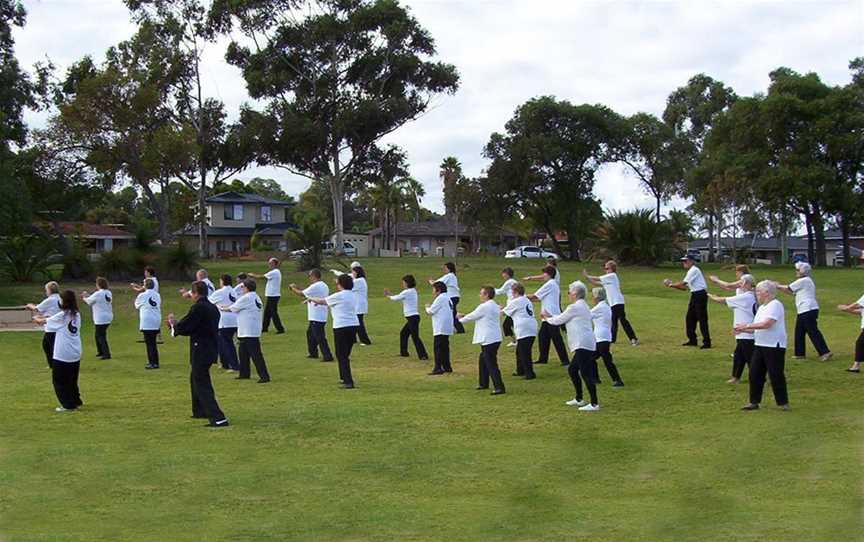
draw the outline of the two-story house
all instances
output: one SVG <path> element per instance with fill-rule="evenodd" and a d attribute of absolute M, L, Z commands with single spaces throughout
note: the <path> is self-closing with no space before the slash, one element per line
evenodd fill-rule
<path fill-rule="evenodd" d="M 209 197 L 205 200 L 207 216 L 207 232 L 210 255 L 243 255 L 250 252 L 252 236 L 256 235 L 262 244 L 273 250 L 288 250 L 288 245 L 284 237 L 286 231 L 295 227 L 287 218 L 293 203 L 252 194 L 233 192 L 227 192 Z M 198 225 L 191 225 L 177 234 L 188 239 L 198 237 Z"/>

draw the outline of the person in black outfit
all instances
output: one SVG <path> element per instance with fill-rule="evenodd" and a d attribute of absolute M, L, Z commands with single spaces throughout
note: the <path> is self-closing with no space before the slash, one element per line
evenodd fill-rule
<path fill-rule="evenodd" d="M 697 322 L 701 333 L 703 342 L 701 349 L 710 349 L 712 346 L 710 334 L 708 312 L 708 301 L 707 284 L 703 274 L 696 264 L 696 258 L 688 253 L 681 260 L 683 267 L 687 272 L 683 280 L 674 283 L 671 279 L 664 279 L 663 284 L 667 287 L 690 292 L 690 298 L 685 319 L 685 325 L 687 340 L 682 346 L 689 347 L 694 347 L 698 345 L 696 332 Z"/>
<path fill-rule="evenodd" d="M 216 363 L 218 358 L 218 328 L 220 317 L 220 310 L 208 300 L 208 286 L 203 282 L 197 281 L 192 284 L 191 292 L 193 304 L 185 317 L 181 321 L 176 321 L 173 314 L 169 315 L 168 324 L 172 331 L 172 336 L 190 336 L 190 362 L 191 368 L 190 377 L 193 418 L 209 418 L 209 427 L 219 428 L 226 427 L 230 424 L 217 403 L 210 375 L 210 366 Z"/>

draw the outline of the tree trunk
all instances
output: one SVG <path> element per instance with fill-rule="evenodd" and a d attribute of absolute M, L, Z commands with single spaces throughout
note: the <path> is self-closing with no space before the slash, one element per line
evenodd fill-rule
<path fill-rule="evenodd" d="M 661 221 L 661 199 L 659 196 L 655 196 L 656 200 L 656 211 L 655 220 L 658 225 Z"/>
<path fill-rule="evenodd" d="M 399 217 L 398 212 L 398 208 L 394 210 L 394 248 L 397 252 L 397 255 L 401 255 L 399 248 L 398 231 L 398 223 Z"/>
<path fill-rule="evenodd" d="M 209 246 L 207 232 L 207 225 L 206 200 L 207 196 L 206 183 L 206 168 L 202 167 L 200 171 L 201 183 L 198 192 L 198 224 L 199 228 L 198 241 L 198 251 L 201 258 L 209 258 Z"/>
<path fill-rule="evenodd" d="M 805 213 L 805 224 L 807 235 L 808 245 L 807 249 L 808 255 L 808 261 L 815 264 L 814 236 L 813 229 L 812 219 L 812 215 L 809 211 Z"/>
<path fill-rule="evenodd" d="M 576 227 L 572 226 L 568 231 L 568 243 L 570 252 L 568 260 L 572 261 L 578 261 L 578 239 L 576 234 Z"/>
<path fill-rule="evenodd" d="M 708 262 L 715 262 L 715 243 L 714 245 L 715 237 L 715 224 L 714 215 L 713 211 L 708 213 Z"/>
<path fill-rule="evenodd" d="M 852 267 L 852 260 L 850 242 L 850 227 L 845 213 L 841 214 L 840 224 L 842 236 L 844 267 Z"/>
<path fill-rule="evenodd" d="M 821 210 L 817 206 L 813 219 L 813 226 L 815 239 L 816 261 L 816 266 L 823 267 L 827 266 L 826 247 L 824 224 L 824 218 L 822 217 Z"/>
<path fill-rule="evenodd" d="M 333 211 L 333 222 L 335 239 L 334 242 L 334 255 L 342 255 L 344 251 L 344 234 L 343 211 L 343 189 L 341 173 L 337 173 L 330 177 L 330 188 Z M 339 165 L 337 156 L 335 164 L 337 172 Z"/>

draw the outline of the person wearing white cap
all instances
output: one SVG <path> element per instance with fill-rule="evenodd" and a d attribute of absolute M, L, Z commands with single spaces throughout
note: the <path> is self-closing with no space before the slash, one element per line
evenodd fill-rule
<path fill-rule="evenodd" d="M 674 282 L 670 279 L 664 279 L 663 284 L 667 287 L 690 292 L 690 299 L 685 320 L 686 332 L 688 340 L 681 346 L 688 346 L 692 347 L 698 345 L 696 331 L 696 327 L 698 322 L 703 342 L 701 349 L 711 349 L 711 342 L 708 317 L 708 303 L 707 285 L 703 274 L 696 264 L 696 259 L 689 254 L 680 259 L 687 273 L 682 281 Z"/>
<path fill-rule="evenodd" d="M 809 263 L 799 262 L 795 265 L 797 280 L 787 285 L 778 285 L 778 289 L 790 294 L 794 294 L 797 313 L 794 335 L 794 359 L 804 359 L 806 354 L 806 346 L 805 335 L 809 337 L 818 355 L 822 361 L 829 361 L 833 356 L 818 326 L 819 307 L 816 297 L 816 286 L 811 277 L 812 269 Z"/>
<path fill-rule="evenodd" d="M 587 296 L 587 287 L 580 281 L 575 281 L 569 285 L 568 292 L 571 303 L 563 312 L 557 315 L 553 315 L 543 308 L 540 317 L 551 325 L 566 326 L 569 350 L 574 354 L 569 366 L 568 372 L 576 392 L 575 398 L 565 403 L 570 406 L 577 406 L 582 411 L 596 411 L 600 409 L 596 386 L 598 378 L 596 359 L 596 344 L 594 332 L 592 326 L 592 314 L 585 300 Z M 589 391 L 590 403 L 583 401 L 582 379 Z"/>
<path fill-rule="evenodd" d="M 481 288 L 480 295 L 481 302 L 475 310 L 465 315 L 457 314 L 457 318 L 462 324 L 475 321 L 475 327 L 472 344 L 479 344 L 481 348 L 478 367 L 479 383 L 477 390 L 488 390 L 490 378 L 494 387 L 491 395 L 505 394 L 505 387 L 497 361 L 497 354 L 501 343 L 502 337 L 500 326 L 500 314 L 501 308 L 494 302 L 495 288 L 489 284 Z"/>
<path fill-rule="evenodd" d="M 857 301 L 851 304 L 843 305 L 838 305 L 838 309 L 845 312 L 861 317 L 861 331 L 855 343 L 854 354 L 854 360 L 851 366 L 845 371 L 852 373 L 860 373 L 860 366 L 864 359 L 864 294 Z"/>
<path fill-rule="evenodd" d="M 767 372 L 775 398 L 776 404 L 783 410 L 789 410 L 789 402 L 785 371 L 785 353 L 787 345 L 787 338 L 785 326 L 785 310 L 783 304 L 775 298 L 778 287 L 776 282 L 765 280 L 756 285 L 756 296 L 760 305 L 752 323 L 735 325 L 734 329 L 736 333 L 754 332 L 754 351 L 749 368 L 749 402 L 741 410 L 750 411 L 759 410 Z"/>
<path fill-rule="evenodd" d="M 738 292 L 735 296 L 725 297 L 709 294 L 711 300 L 725 305 L 733 310 L 733 327 L 752 323 L 758 308 L 757 300 L 754 293 L 755 279 L 751 274 L 743 274 L 734 284 Z M 733 356 L 733 364 L 731 378 L 726 382 L 733 384 L 739 383 L 745 366 L 749 366 L 754 351 L 754 336 L 752 332 L 745 332 L 735 332 L 736 346 Z"/>

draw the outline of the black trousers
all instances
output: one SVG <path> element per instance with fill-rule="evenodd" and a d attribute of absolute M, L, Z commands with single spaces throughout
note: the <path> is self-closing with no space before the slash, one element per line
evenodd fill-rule
<path fill-rule="evenodd" d="M 260 337 L 245 337 L 238 339 L 239 343 L 239 378 L 250 378 L 251 374 L 250 357 L 260 380 L 269 380 L 270 377 L 261 348 Z"/>
<path fill-rule="evenodd" d="M 420 318 L 419 314 L 405 317 L 406 321 L 400 332 L 400 355 L 404 357 L 409 356 L 408 345 L 408 338 L 411 338 L 418 356 L 422 360 L 428 359 L 428 353 L 422 340 L 419 333 Z"/>
<path fill-rule="evenodd" d="M 855 353 L 854 362 L 864 362 L 864 330 L 863 328 L 857 339 L 855 345 Z"/>
<path fill-rule="evenodd" d="M 277 332 L 284 332 L 284 328 L 278 312 L 278 305 L 280 300 L 279 296 L 268 297 L 266 299 L 263 317 L 262 332 L 268 332 L 271 321 L 271 319 Z"/>
<path fill-rule="evenodd" d="M 697 344 L 696 326 L 698 322 L 703 341 L 703 345 L 710 346 L 711 342 L 708 318 L 708 298 L 707 291 L 701 290 L 702 291 L 692 292 L 691 294 L 685 321 L 686 327 L 686 332 L 689 343 L 693 344 Z"/>
<path fill-rule="evenodd" d="M 353 385 L 354 383 L 350 363 L 350 356 L 356 339 L 357 331 L 357 327 L 352 326 L 333 329 L 335 354 L 337 359 L 340 379 L 345 385 Z"/>
<path fill-rule="evenodd" d="M 449 335 L 435 335 L 433 339 L 433 345 L 434 363 L 433 372 L 452 372 L 452 369 L 450 357 Z"/>
<path fill-rule="evenodd" d="M 157 344 L 157 337 L 161 330 L 144 330 L 142 332 L 146 348 L 148 363 L 152 365 L 159 366 L 159 354 Z"/>
<path fill-rule="evenodd" d="M 736 339 L 736 348 L 733 354 L 733 358 L 732 377 L 738 379 L 742 377 L 745 366 L 749 366 L 751 360 L 753 356 L 755 341 L 752 339 Z"/>
<path fill-rule="evenodd" d="M 830 352 L 823 335 L 818 327 L 818 322 L 819 310 L 817 309 L 802 313 L 797 315 L 794 333 L 794 348 L 795 356 L 801 357 L 805 356 L 806 350 L 805 335 L 809 337 L 819 356 L 823 355 Z"/>
<path fill-rule="evenodd" d="M 550 348 L 550 343 L 555 345 L 554 346 L 562 366 L 568 364 L 569 358 L 565 344 L 561 334 L 561 326 L 555 326 L 544 321 L 541 323 L 538 335 L 539 351 L 539 356 L 536 363 L 548 363 Z"/>
<path fill-rule="evenodd" d="M 234 337 L 237 332 L 237 327 L 219 328 L 218 345 L 219 358 L 223 368 L 228 369 L 239 370 L 239 361 L 234 341 Z"/>
<path fill-rule="evenodd" d="M 196 417 L 206 417 L 212 422 L 218 422 L 227 419 L 218 404 L 212 384 L 210 372 L 210 365 L 201 363 L 192 363 L 190 373 L 190 381 L 192 408 L 192 414 Z"/>
<path fill-rule="evenodd" d="M 61 406 L 71 410 L 83 405 L 78 384 L 80 365 L 80 361 L 72 362 L 67 362 L 56 360 L 52 360 L 51 368 L 52 370 L 52 381 L 56 396 Z"/>
<path fill-rule="evenodd" d="M 619 372 L 615 364 L 611 353 L 609 341 L 598 341 L 596 344 L 596 348 L 595 365 L 597 358 L 602 358 L 603 362 L 608 373 L 613 382 L 622 382 Z M 598 376 L 598 382 L 599 380 L 599 374 Z"/>
<path fill-rule="evenodd" d="M 457 317 L 457 308 L 460 298 L 458 297 L 451 297 L 450 300 L 451 302 L 454 321 L 454 326 L 456 334 L 461 334 L 465 333 L 465 329 L 463 325 Z"/>
<path fill-rule="evenodd" d="M 359 324 L 356 328 L 356 340 L 363 344 L 367 345 L 371 345 L 371 340 L 368 334 L 365 326 L 364 317 L 365 315 L 361 314 L 357 314 Z"/>
<path fill-rule="evenodd" d="M 56 332 L 44 332 L 42 342 L 42 347 L 44 355 L 45 355 L 48 367 L 52 367 L 53 358 L 53 354 L 54 344 L 56 336 Z"/>
<path fill-rule="evenodd" d="M 778 407 L 788 404 L 788 393 L 785 375 L 785 348 L 755 346 L 750 366 L 749 373 L 750 403 L 760 405 L 767 373 Z"/>
<path fill-rule="evenodd" d="M 97 356 L 102 357 L 111 357 L 110 350 L 107 339 L 107 331 L 110 324 L 94 324 L 95 334 L 95 341 L 97 352 Z"/>
<path fill-rule="evenodd" d="M 323 360 L 328 362 L 334 359 L 327 340 L 325 326 L 325 322 L 315 321 L 309 321 L 306 334 L 307 340 L 307 345 L 308 353 L 311 358 L 317 358 L 320 349 Z"/>
<path fill-rule="evenodd" d="M 514 337 L 514 322 L 510 316 L 505 316 L 502 326 L 504 336 L 509 337 Z"/>
<path fill-rule="evenodd" d="M 486 345 L 482 345 L 478 364 L 479 388 L 488 388 L 490 379 L 496 391 L 505 391 L 505 386 L 500 371 L 497 360 L 497 353 L 501 343 L 497 342 Z"/>
<path fill-rule="evenodd" d="M 534 377 L 532 350 L 535 339 L 534 335 L 529 337 L 524 337 L 517 340 L 516 353 L 516 374 L 520 376 Z"/>
<path fill-rule="evenodd" d="M 597 375 L 596 352 L 585 349 L 577 349 L 574 353 L 573 358 L 568 368 L 568 372 L 575 389 L 577 400 L 582 400 L 583 396 L 582 383 L 583 378 L 588 390 L 591 404 L 596 405 L 599 403 L 596 389 Z"/>
<path fill-rule="evenodd" d="M 630 341 L 635 340 L 638 338 L 637 337 L 629 321 L 626 316 L 625 307 L 624 303 L 611 306 L 612 316 L 612 325 L 611 329 L 612 337 L 612 343 L 617 342 L 618 327 L 619 321 Z"/>

